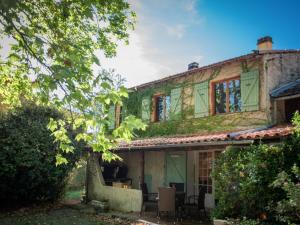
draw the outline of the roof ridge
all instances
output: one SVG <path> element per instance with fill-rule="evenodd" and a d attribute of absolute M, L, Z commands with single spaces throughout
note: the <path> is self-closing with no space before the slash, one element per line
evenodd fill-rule
<path fill-rule="evenodd" d="M 185 76 L 183 75 L 193 74 L 197 72 L 215 67 L 228 63 L 257 56 L 261 56 L 266 54 L 270 54 L 291 53 L 300 53 L 300 50 L 294 49 L 288 49 L 284 50 L 265 50 L 261 51 L 255 50 L 251 53 L 246 54 L 231 58 L 219 61 L 219 62 L 212 63 L 195 69 L 185 71 L 171 75 L 166 76 L 162 78 L 151 81 L 141 84 L 128 88 L 130 89 L 136 89 L 159 83 L 165 81 L 177 78 L 178 77 Z"/>

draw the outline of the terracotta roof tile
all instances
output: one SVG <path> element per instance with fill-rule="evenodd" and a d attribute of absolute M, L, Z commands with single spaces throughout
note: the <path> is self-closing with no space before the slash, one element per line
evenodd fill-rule
<path fill-rule="evenodd" d="M 285 137 L 291 134 L 293 129 L 292 125 L 282 125 L 266 128 L 261 128 L 248 130 L 244 131 L 240 131 L 232 133 L 227 132 L 211 134 L 196 134 L 185 136 L 177 136 L 159 137 L 140 139 L 136 139 L 129 143 L 124 142 L 119 145 L 118 149 L 128 149 L 135 148 L 133 149 L 144 148 L 158 147 L 162 146 L 165 147 L 177 145 L 191 144 L 195 144 L 195 145 L 203 143 L 210 143 L 213 145 L 217 143 L 217 142 L 228 141 L 256 140 L 259 139 L 273 139 L 278 138 Z"/>

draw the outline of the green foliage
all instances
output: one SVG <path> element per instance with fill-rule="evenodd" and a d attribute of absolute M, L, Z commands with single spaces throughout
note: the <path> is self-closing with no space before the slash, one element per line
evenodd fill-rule
<path fill-rule="evenodd" d="M 282 188 L 285 191 L 287 198 L 280 200 L 275 208 L 275 211 L 278 215 L 278 219 L 283 222 L 290 223 L 294 221 L 300 221 L 300 172 L 299 167 L 295 166 L 294 164 L 292 174 L 290 175 L 284 171 L 279 173 L 277 179 L 274 181 L 273 186 Z"/>
<path fill-rule="evenodd" d="M 142 102 L 143 98 L 147 97 L 151 99 L 154 94 L 159 93 L 163 93 L 166 95 L 170 95 L 172 89 L 178 87 L 178 85 L 174 85 L 170 83 L 164 83 L 154 87 L 148 87 L 142 90 L 136 91 L 131 91 L 128 98 L 124 100 L 124 102 L 123 113 L 127 115 L 133 115 L 137 117 L 141 118 L 142 111 Z M 150 113 L 154 110 L 151 103 Z M 184 84 L 179 85 L 182 87 Z"/>
<path fill-rule="evenodd" d="M 162 122 L 150 123 L 145 131 L 138 131 L 137 133 L 139 137 L 144 137 L 165 136 L 175 134 L 186 134 L 205 133 L 231 131 L 235 131 L 239 126 L 239 129 L 261 126 L 266 125 L 267 121 L 258 119 L 254 119 L 249 120 L 249 113 L 239 113 L 237 114 L 216 115 L 207 117 L 186 119 L 182 120 L 173 120 Z M 184 111 L 183 115 L 189 115 L 194 112 L 192 107 Z"/>
<path fill-rule="evenodd" d="M 172 89 L 179 88 L 183 88 L 182 99 L 182 118 L 186 118 L 194 114 L 194 110 L 188 104 L 193 99 L 194 91 L 194 83 L 189 81 L 188 79 L 184 79 L 182 82 L 178 83 L 170 81 L 160 83 L 156 85 L 146 87 L 146 88 L 136 91 L 131 90 L 128 98 L 124 102 L 124 112 L 127 116 L 128 114 L 133 115 L 141 118 L 142 102 L 143 98 L 147 97 L 151 98 L 158 93 L 162 93 L 166 95 L 170 95 Z M 222 67 L 218 67 L 213 70 L 209 76 L 208 80 L 216 78 L 220 74 Z M 184 89 L 191 88 L 192 92 L 188 94 L 184 93 Z M 205 74 L 202 72 L 200 72 L 199 76 L 203 76 Z M 154 110 L 152 106 L 150 109 L 150 114 Z"/>
<path fill-rule="evenodd" d="M 103 156 L 110 160 L 117 158 L 109 149 L 114 148 L 124 137 L 127 141 L 134 129 L 145 129 L 139 120 L 132 117 L 126 120 L 126 124 L 120 128 L 125 134 L 116 131 L 110 136 L 109 123 L 109 107 L 114 104 L 122 105 L 122 100 L 128 96 L 126 89 L 116 83 L 116 76 L 110 71 L 104 71 L 101 67 L 101 63 L 95 54 L 96 49 L 107 57 L 112 57 L 116 55 L 117 43 L 121 41 L 128 43 L 128 31 L 133 28 L 135 21 L 135 13 L 131 11 L 129 3 L 124 0 L 96 0 L 82 1 L 30 0 L 26 1 L 18 0 L 1 0 L 0 17 L 0 29 L 1 37 L 9 37 L 13 39 L 8 57 L 0 60 L 0 89 L 1 101 L 11 107 L 20 106 L 20 96 L 24 99 L 32 99 L 40 104 L 53 105 L 61 110 L 69 110 L 68 119 L 64 121 L 52 119 L 49 124 L 49 128 L 53 133 L 56 142 L 60 146 L 60 151 L 57 155 L 57 164 L 66 164 L 67 160 L 63 157 L 64 153 L 74 152 L 74 148 L 66 131 L 66 127 L 71 125 L 82 130 L 75 139 L 86 141 L 96 152 L 104 152 Z"/>
<path fill-rule="evenodd" d="M 62 153 L 62 156 L 70 162 L 66 165 L 56 166 L 56 162 L 55 158 L 58 151 L 58 143 L 54 143 L 54 137 L 47 128 L 48 123 L 50 118 L 62 120 L 64 118 L 62 114 L 51 108 L 32 105 L 27 105 L 22 108 L 17 109 L 1 116 L 0 121 L 0 163 L 1 167 L 0 174 L 0 200 L 1 204 L 20 204 L 24 203 L 28 204 L 39 201 L 54 201 L 61 197 L 63 193 L 69 171 L 73 168 L 80 156 L 84 146 L 83 144 L 74 145 L 73 153 Z M 68 135 L 74 139 L 75 133 L 71 129 L 67 129 Z"/>
<path fill-rule="evenodd" d="M 296 113 L 294 119 L 295 130 L 293 135 L 281 144 L 276 146 L 272 146 L 263 144 L 255 145 L 243 148 L 229 148 L 219 156 L 215 164 L 215 168 L 213 175 L 215 182 L 215 196 L 218 202 L 216 207 L 212 215 L 217 218 L 240 218 L 245 217 L 253 219 L 259 219 L 272 224 L 290 224 L 299 222 L 299 178 L 298 169 L 300 165 L 300 154 L 298 150 L 300 149 L 299 120 L 299 114 Z"/>
<path fill-rule="evenodd" d="M 283 162 L 282 153 L 278 147 L 269 147 L 265 145 L 252 145 L 252 146 L 240 149 L 232 148 L 226 149 L 226 152 L 221 155 L 219 161 L 217 159 L 214 177 L 216 188 L 216 198 L 218 202 L 217 206 L 214 212 L 216 217 L 220 218 L 229 217 L 239 217 L 258 218 L 261 213 L 265 212 L 265 208 L 272 199 L 277 199 L 281 193 L 268 186 L 274 179 L 282 166 Z"/>

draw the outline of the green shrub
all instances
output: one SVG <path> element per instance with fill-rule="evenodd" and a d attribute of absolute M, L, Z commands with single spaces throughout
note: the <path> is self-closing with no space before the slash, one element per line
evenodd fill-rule
<path fill-rule="evenodd" d="M 58 199 L 62 196 L 65 186 L 67 177 L 69 172 L 74 166 L 80 156 L 82 147 L 77 145 L 73 153 L 65 154 L 69 163 L 65 165 L 55 166 L 56 161 L 55 157 L 58 149 L 53 137 L 47 127 L 50 117 L 57 119 L 62 119 L 63 115 L 56 110 L 46 107 L 42 107 L 29 104 L 14 111 L 1 116 L 0 121 L 0 189 L 0 201 L 2 205 L 9 204 L 28 204 L 41 201 L 54 201 Z"/>
<path fill-rule="evenodd" d="M 300 118 L 297 113 L 294 120 L 295 132 L 281 144 L 276 146 L 262 144 L 249 146 L 242 148 L 228 148 L 216 161 L 213 175 L 215 183 L 215 196 L 217 200 L 217 205 L 213 212 L 213 216 L 217 218 L 242 218 L 259 219 L 265 223 L 278 224 L 289 224 L 295 222 L 299 222 L 299 217 L 297 218 L 295 213 L 299 210 L 299 177 L 295 172 L 295 168 L 299 168 L 300 164 Z"/>
<path fill-rule="evenodd" d="M 284 171 L 278 174 L 278 178 L 274 181 L 273 186 L 276 187 L 281 187 L 285 192 L 287 197 L 279 201 L 276 206 L 272 208 L 277 215 L 278 220 L 286 223 L 291 224 L 296 221 L 300 222 L 300 168 L 295 165 L 294 164 L 293 170 L 293 174 L 288 174 Z"/>

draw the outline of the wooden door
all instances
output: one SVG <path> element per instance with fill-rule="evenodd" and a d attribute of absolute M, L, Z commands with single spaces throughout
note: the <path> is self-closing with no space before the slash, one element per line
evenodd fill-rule
<path fill-rule="evenodd" d="M 165 181 L 165 185 L 169 187 L 170 183 L 183 183 L 184 185 L 184 191 L 186 191 L 186 152 L 169 152 L 171 153 L 166 153 L 166 168 Z"/>

